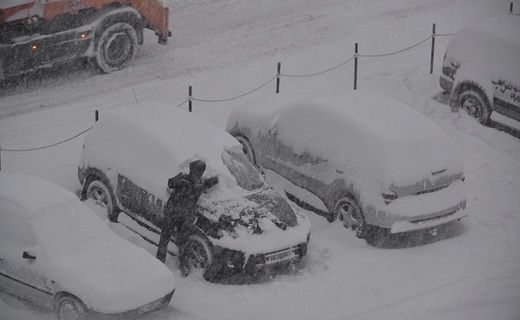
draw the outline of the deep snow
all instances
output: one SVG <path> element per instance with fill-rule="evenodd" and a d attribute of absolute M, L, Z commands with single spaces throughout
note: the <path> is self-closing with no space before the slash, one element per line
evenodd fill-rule
<path fill-rule="evenodd" d="M 359 88 L 375 89 L 407 104 L 438 123 L 463 150 L 469 217 L 440 233 L 439 241 L 416 247 L 391 249 L 370 247 L 337 223 L 329 224 L 321 217 L 311 214 L 312 234 L 307 267 L 295 275 L 281 276 L 267 283 L 244 286 L 226 286 L 210 284 L 195 276 L 180 279 L 171 306 L 144 319 L 316 319 L 520 319 L 520 197 L 520 141 L 510 135 L 482 126 L 468 116 L 451 113 L 438 86 L 439 67 L 448 38 L 437 38 L 435 74 L 428 75 L 429 44 L 398 55 L 385 58 L 361 58 Z M 287 73 L 302 73 L 318 71 L 348 58 L 352 53 L 354 41 L 360 42 L 360 52 L 375 53 L 400 49 L 429 36 L 432 21 L 437 23 L 437 32 L 455 32 L 463 27 L 507 10 L 509 1 L 485 0 L 382 0 L 352 1 L 338 0 L 260 1 L 174 1 L 172 19 L 174 35 L 168 47 L 157 46 L 151 34 L 131 68 L 109 75 L 97 75 L 88 70 L 79 70 L 0 89 L 0 143 L 4 148 L 28 147 L 51 143 L 79 132 L 93 123 L 93 109 L 135 104 L 134 90 L 138 101 L 153 100 L 167 102 L 173 107 L 187 98 L 187 85 L 193 84 L 196 97 L 207 98 L 232 96 L 254 87 L 274 75 L 276 62 L 283 61 L 282 70 Z M 28 153 L 2 153 L 2 170 L 30 173 L 58 183 L 73 191 L 77 190 L 76 166 L 83 139 L 77 139 L 53 149 Z M 344 68 L 310 79 L 282 79 L 281 91 L 316 95 L 352 88 L 352 64 L 347 64 Z M 261 94 L 274 93 L 273 83 L 254 96 L 239 101 L 212 104 L 194 103 L 194 111 L 223 128 L 231 110 L 248 99 L 257 100 Z M 1 293 L 0 318 L 53 319 L 53 314 L 37 311 Z M 151 252 L 155 249 L 131 233 L 128 237 Z M 168 266 L 176 272 L 175 259 L 169 259 Z"/>

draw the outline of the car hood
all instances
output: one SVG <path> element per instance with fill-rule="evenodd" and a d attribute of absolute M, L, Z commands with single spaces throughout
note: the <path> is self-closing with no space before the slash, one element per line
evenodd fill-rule
<path fill-rule="evenodd" d="M 285 230 L 289 227 L 293 227 L 297 225 L 297 218 L 292 208 L 282 196 L 276 191 L 271 186 L 260 191 L 236 198 L 214 201 L 204 201 L 200 202 L 201 210 L 205 216 L 216 223 L 224 230 L 233 231 L 237 228 L 241 228 L 245 229 L 251 234 L 261 234 L 265 231 L 275 228 Z"/>
<path fill-rule="evenodd" d="M 119 313 L 134 309 L 161 298 L 175 290 L 175 277 L 169 269 L 143 249 L 135 247 L 121 239 L 112 243 L 92 243 L 84 248 L 78 248 L 76 253 L 59 256 L 52 260 L 52 270 L 61 290 L 72 293 L 82 300 L 85 305 L 98 312 L 107 313 Z"/>

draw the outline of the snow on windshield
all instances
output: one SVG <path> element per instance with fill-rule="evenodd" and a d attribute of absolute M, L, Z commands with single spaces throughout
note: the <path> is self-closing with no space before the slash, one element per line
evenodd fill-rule
<path fill-rule="evenodd" d="M 257 170 L 251 165 L 244 155 L 236 152 L 229 151 L 225 151 L 222 155 L 222 159 L 229 171 L 233 176 L 236 179 L 237 185 L 244 189 L 251 191 L 259 188 L 263 186 L 264 182 Z"/>

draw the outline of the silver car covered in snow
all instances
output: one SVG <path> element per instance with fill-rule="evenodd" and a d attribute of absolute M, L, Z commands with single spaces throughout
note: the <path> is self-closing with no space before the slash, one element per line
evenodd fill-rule
<path fill-rule="evenodd" d="M 174 292 L 176 283 L 175 277 L 170 270 L 142 248 L 137 247 L 113 233 L 103 221 L 73 193 L 49 182 L 25 175 L 0 173 L 0 289 L 41 307 L 54 309 L 59 320 L 84 319 L 131 318 L 168 305 Z"/>
<path fill-rule="evenodd" d="M 302 207 L 323 215 L 332 222 L 339 216 L 346 227 L 353 227 L 358 237 L 368 239 L 378 231 L 397 233 L 434 227 L 464 217 L 466 204 L 463 170 L 457 146 L 450 139 L 437 125 L 404 104 L 371 92 L 354 92 L 350 94 L 336 95 L 309 100 L 294 101 L 294 97 L 279 96 L 235 109 L 228 120 L 227 131 L 242 143 L 245 152 L 251 161 L 263 169 L 270 182 L 284 191 L 288 197 Z"/>

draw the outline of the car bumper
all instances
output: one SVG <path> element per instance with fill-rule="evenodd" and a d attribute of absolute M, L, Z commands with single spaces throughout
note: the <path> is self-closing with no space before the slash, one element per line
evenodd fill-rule
<path fill-rule="evenodd" d="M 140 316 L 153 311 L 166 307 L 170 302 L 175 290 L 165 296 L 140 307 L 127 311 L 119 313 L 105 313 L 94 311 L 89 312 L 89 319 L 101 320 L 110 319 L 134 319 L 140 317 Z"/>
<path fill-rule="evenodd" d="M 464 212 L 466 205 L 466 200 L 464 190 L 464 181 L 458 180 L 443 189 L 433 192 L 403 197 L 393 201 L 389 204 L 379 209 L 375 215 L 367 215 L 366 219 L 368 224 L 375 225 L 384 228 L 390 229 L 391 233 L 398 233 L 429 228 L 441 225 L 452 221 L 461 219 L 467 215 Z"/>
<path fill-rule="evenodd" d="M 207 280 L 216 282 L 227 281 L 234 282 L 234 279 L 241 279 L 250 278 L 263 272 L 276 273 L 288 268 L 303 259 L 307 255 L 308 241 L 300 244 L 279 250 L 267 253 L 253 254 L 246 256 L 243 252 L 239 251 L 222 248 L 217 248 L 220 252 L 215 255 L 215 262 L 211 269 L 210 275 Z"/>

